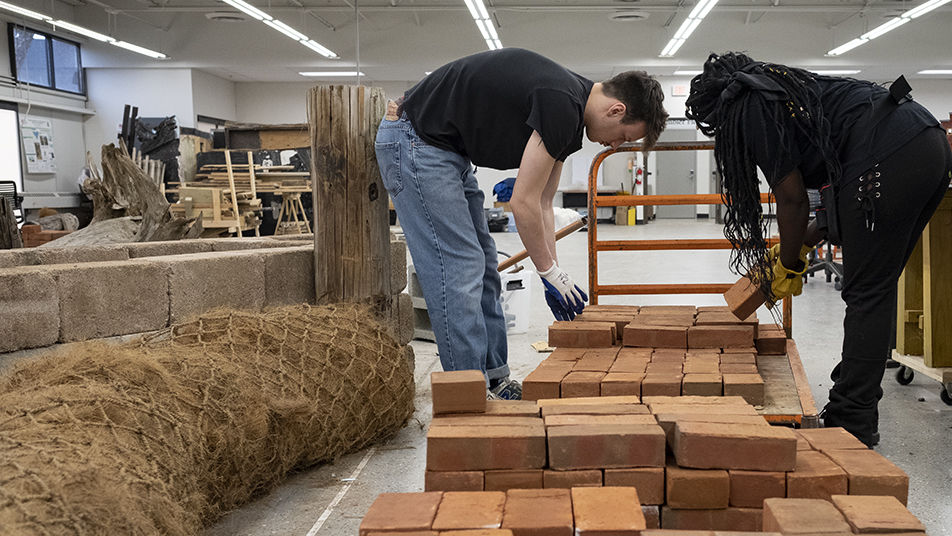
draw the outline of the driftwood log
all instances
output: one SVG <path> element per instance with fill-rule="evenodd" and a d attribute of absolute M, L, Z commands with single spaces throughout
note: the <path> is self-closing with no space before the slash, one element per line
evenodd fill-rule
<path fill-rule="evenodd" d="M 23 248 L 22 239 L 17 224 L 13 208 L 8 198 L 0 197 L 0 249 L 4 249 Z"/>

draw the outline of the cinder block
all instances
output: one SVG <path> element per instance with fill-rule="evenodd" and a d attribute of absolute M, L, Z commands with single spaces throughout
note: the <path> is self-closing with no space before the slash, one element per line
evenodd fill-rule
<path fill-rule="evenodd" d="M 665 472 L 666 484 L 666 504 L 672 508 L 697 509 L 714 509 L 727 508 L 729 504 L 730 492 L 730 479 L 727 471 L 718 469 L 709 470 L 681 468 L 673 465 L 668 465 Z"/>
<path fill-rule="evenodd" d="M 38 264 L 35 253 L 36 248 L 19 248 L 13 249 L 0 250 L 0 270 L 5 269 L 23 266 L 29 266 Z"/>
<path fill-rule="evenodd" d="M 650 467 L 646 468 L 632 468 L 604 469 L 604 486 L 634 487 L 638 492 L 640 500 L 643 505 L 660 505 L 665 503 L 665 469 L 661 467 Z"/>
<path fill-rule="evenodd" d="M 427 470 L 425 473 L 425 491 L 483 491 L 484 487 L 484 475 L 483 471 L 433 471 Z"/>
<path fill-rule="evenodd" d="M 218 307 L 224 307 L 259 312 L 265 302 L 265 263 L 260 251 L 227 251 L 201 254 L 174 255 L 169 257 L 149 258 L 153 262 L 168 267 L 171 271 L 169 276 L 170 314 L 172 323 L 178 323 Z"/>
<path fill-rule="evenodd" d="M 452 530 L 498 528 L 502 522 L 504 504 L 506 498 L 503 492 L 485 491 L 487 492 L 448 492 L 444 493 L 431 527 L 433 530 L 444 531 Z"/>
<path fill-rule="evenodd" d="M 59 296 L 53 273 L 45 267 L 21 267 L 0 270 L 0 324 L 3 334 L 0 338 L 0 353 L 29 348 L 48 346 L 59 341 L 60 325 Z"/>
<path fill-rule="evenodd" d="M 832 497 L 833 504 L 843 515 L 855 533 L 862 534 L 891 532 L 889 533 L 912 532 L 925 533 L 926 528 L 910 511 L 893 496 L 856 496 L 838 495 Z"/>
<path fill-rule="evenodd" d="M 188 240 L 178 240 L 147 242 L 126 243 L 121 245 L 126 251 L 129 258 L 153 257 L 212 252 L 213 241 L 205 239 L 190 239 Z"/>
<path fill-rule="evenodd" d="M 725 301 L 733 314 L 739 319 L 746 319 L 756 312 L 759 307 L 765 303 L 766 297 L 763 291 L 747 277 L 743 275 L 724 295 Z"/>
<path fill-rule="evenodd" d="M 760 509 L 730 507 L 725 509 L 675 509 L 664 505 L 661 509 L 661 518 L 662 528 L 666 530 L 702 530 L 752 532 L 760 532 L 764 512 Z M 665 536 L 674 536 L 668 532 Z"/>
<path fill-rule="evenodd" d="M 264 261 L 265 300 L 264 305 L 270 307 L 299 304 L 303 303 L 314 304 L 316 299 L 314 272 L 314 251 L 312 247 L 303 246 L 267 250 L 260 253 Z M 412 315 L 412 301 L 410 314 Z"/>
<path fill-rule="evenodd" d="M 687 327 L 679 327 L 649 326 L 629 324 L 625 329 L 623 339 L 626 346 L 661 348 L 676 348 L 683 349 L 687 347 Z"/>
<path fill-rule="evenodd" d="M 545 489 L 543 490 L 508 490 L 505 507 L 502 528 L 512 530 L 514 535 L 573 536 L 574 525 L 572 503 L 569 490 L 561 489 Z"/>
<path fill-rule="evenodd" d="M 782 472 L 731 470 L 729 474 L 730 478 L 730 505 L 738 507 L 762 508 L 764 499 L 776 497 L 782 498 L 786 496 L 786 473 Z"/>
<path fill-rule="evenodd" d="M 552 427 L 547 430 L 548 438 L 549 465 L 552 469 L 564 470 L 633 467 L 661 467 L 664 463 L 665 443 L 663 430 L 657 425 L 593 425 L 562 426 Z"/>
<path fill-rule="evenodd" d="M 907 504 L 909 480 L 908 475 L 901 469 L 876 451 L 868 450 L 831 450 L 823 453 L 847 473 L 848 480 L 849 495 L 890 495 L 895 497 L 903 504 Z"/>
<path fill-rule="evenodd" d="M 691 468 L 706 468 L 737 469 L 767 471 L 785 471 L 794 470 L 796 465 L 796 436 L 790 429 L 759 425 L 733 424 L 727 425 L 712 423 L 679 421 L 675 428 L 673 450 L 679 466 Z"/>
<path fill-rule="evenodd" d="M 541 422 L 536 426 L 443 426 L 431 427 L 427 435 L 427 469 L 435 471 L 464 471 L 502 469 L 542 469 L 546 462 L 546 435 L 544 427 Z"/>
<path fill-rule="evenodd" d="M 364 517 L 360 525 L 359 532 L 360 536 L 366 536 L 372 532 L 388 532 L 426 530 L 430 529 L 443 495 L 439 492 L 425 492 L 421 493 L 383 493 L 378 496 Z"/>
<path fill-rule="evenodd" d="M 166 327 L 169 322 L 169 269 L 167 265 L 146 260 L 128 260 L 124 261 L 94 262 L 71 265 L 57 265 L 60 269 L 54 269 L 57 291 L 60 297 L 60 342 L 77 341 L 157 330 Z"/>
<path fill-rule="evenodd" d="M 455 413 L 484 413 L 486 406 L 486 386 L 484 374 L 477 370 L 461 370 L 457 371 L 439 371 L 431 373 L 432 408 L 434 415 L 439 415 Z"/>
<path fill-rule="evenodd" d="M 615 324 L 611 322 L 585 322 L 577 323 L 569 321 L 556 321 L 549 327 L 548 336 L 548 345 L 555 347 L 584 348 L 592 348 L 609 347 L 613 345 L 615 340 Z"/>
<path fill-rule="evenodd" d="M 724 396 L 741 396 L 749 403 L 753 405 L 760 406 L 764 404 L 765 400 L 765 385 L 762 377 L 758 374 L 737 374 L 723 373 Z"/>
<path fill-rule="evenodd" d="M 124 246 L 116 246 L 84 246 L 62 247 L 46 247 L 34 249 L 34 253 L 36 264 L 48 265 L 113 261 L 126 260 L 130 258 Z"/>
<path fill-rule="evenodd" d="M 402 292 L 407 286 L 408 281 L 407 262 L 407 247 L 404 241 L 397 240 L 391 240 L 390 245 L 390 265 L 391 275 L 390 279 L 391 287 L 391 293 L 398 294 Z M 311 249 L 313 256 L 313 247 Z"/>
<path fill-rule="evenodd" d="M 569 489 L 577 487 L 599 487 L 603 485 L 603 475 L 600 469 L 566 471 L 557 471 L 547 469 L 543 471 L 543 488 L 560 488 Z"/>
<path fill-rule="evenodd" d="M 230 238 L 220 238 L 202 239 L 203 241 L 211 243 L 213 252 L 218 252 L 248 250 L 274 248 L 289 247 L 287 242 L 274 240 L 270 238 L 242 238 L 232 237 Z"/>
<path fill-rule="evenodd" d="M 397 341 L 400 345 L 407 345 L 413 338 L 415 325 L 415 321 L 412 297 L 406 293 L 400 293 L 392 297 L 391 316 L 391 326 L 394 330 Z"/>
<path fill-rule="evenodd" d="M 842 515 L 832 503 L 820 499 L 771 498 L 764 501 L 763 516 L 763 531 L 779 532 L 785 535 L 792 534 L 824 534 L 851 533 L 850 527 Z"/>
<path fill-rule="evenodd" d="M 575 523 L 575 536 L 632 535 L 636 535 L 646 528 L 646 522 L 640 504 L 638 493 L 634 488 L 614 487 L 581 487 L 571 489 L 573 511 Z"/>

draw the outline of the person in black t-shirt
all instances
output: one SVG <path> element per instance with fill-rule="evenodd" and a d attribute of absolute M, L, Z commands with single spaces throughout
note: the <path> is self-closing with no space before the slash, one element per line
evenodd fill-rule
<path fill-rule="evenodd" d="M 437 69 L 411 89 L 380 124 L 375 149 L 382 176 L 402 226 L 424 296 L 444 370 L 482 370 L 492 397 L 521 398 L 521 384 L 508 378 L 506 323 L 500 305 L 500 278 L 497 272 L 497 252 L 484 215 L 484 197 L 474 175 L 473 165 L 518 170 L 510 203 L 520 236 L 544 283 L 546 301 L 557 319 L 570 319 L 583 309 L 587 296 L 557 264 L 552 204 L 565 158 L 582 147 L 583 132 L 591 141 L 613 147 L 643 138 L 649 148 L 655 143 L 667 120 L 660 84 L 644 72 L 627 72 L 596 84 L 533 52 L 510 48 L 467 56 Z"/>
<path fill-rule="evenodd" d="M 830 376 L 834 383 L 822 415 L 826 426 L 842 426 L 870 447 L 878 442 L 878 403 L 882 396 L 881 382 L 890 348 L 898 279 L 920 235 L 948 189 L 952 173 L 952 151 L 936 118 L 905 94 L 908 89 L 892 92 L 866 81 L 822 76 L 782 65 L 757 62 L 743 54 L 710 55 L 701 74 L 692 79 L 686 114 L 704 133 L 715 138 L 715 157 L 726 203 L 725 234 L 735 247 L 730 264 L 736 271 L 751 274 L 775 300 L 801 293 L 807 253 L 823 238 L 842 245 L 844 272 L 842 296 L 846 304 L 842 357 Z M 758 166 L 775 196 L 780 243 L 767 250 L 767 225 L 759 198 Z M 809 220 L 808 188 L 821 188 L 825 201 L 817 214 L 825 216 L 827 223 Z"/>

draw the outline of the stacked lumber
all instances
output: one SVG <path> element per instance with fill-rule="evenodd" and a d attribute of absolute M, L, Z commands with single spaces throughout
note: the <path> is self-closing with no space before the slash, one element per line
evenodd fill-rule
<path fill-rule="evenodd" d="M 266 168 L 256 164 L 253 169 L 254 189 L 251 185 L 252 175 L 249 171 L 248 164 L 232 164 L 233 174 L 236 191 L 265 191 L 270 192 L 293 191 L 311 191 L 310 172 L 294 172 L 292 166 L 271 166 Z M 207 164 L 202 166 L 195 177 L 195 181 L 188 183 L 188 186 L 215 187 L 226 189 L 230 189 L 227 168 L 226 164 Z"/>
<path fill-rule="evenodd" d="M 236 224 L 236 215 L 232 200 L 230 189 L 215 187 L 197 187 L 190 186 L 177 189 L 178 201 L 170 206 L 170 212 L 174 215 L 190 218 L 197 217 L 200 212 L 203 217 L 203 226 L 208 229 L 234 228 Z M 242 225 L 242 230 L 254 229 L 258 224 L 258 214 L 261 210 L 261 200 L 249 191 L 236 191 L 236 197 L 238 208 L 238 216 Z"/>

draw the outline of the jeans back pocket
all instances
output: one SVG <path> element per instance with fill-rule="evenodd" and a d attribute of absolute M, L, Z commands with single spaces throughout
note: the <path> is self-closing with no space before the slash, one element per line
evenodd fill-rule
<path fill-rule="evenodd" d="M 391 197 L 396 197 L 403 189 L 401 173 L 400 156 L 400 142 L 397 141 L 393 142 L 375 142 L 375 151 L 383 183 Z"/>

